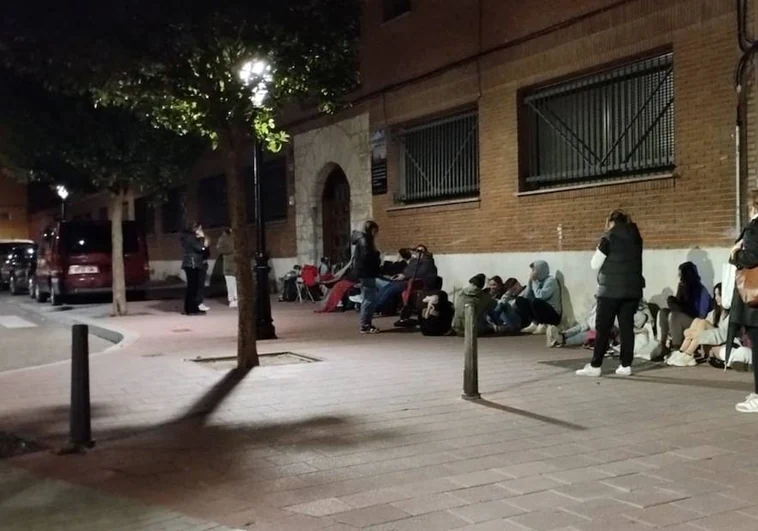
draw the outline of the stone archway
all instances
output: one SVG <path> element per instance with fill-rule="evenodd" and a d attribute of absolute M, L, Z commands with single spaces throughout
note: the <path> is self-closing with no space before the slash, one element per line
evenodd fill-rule
<path fill-rule="evenodd" d="M 294 136 L 295 159 L 296 229 L 298 262 L 316 264 L 324 254 L 324 227 L 323 196 L 328 179 L 335 169 L 341 169 L 349 186 L 350 198 L 349 216 L 351 229 L 360 228 L 364 222 L 372 217 L 372 203 L 370 165 L 369 124 L 367 113 L 356 117 Z"/>
<path fill-rule="evenodd" d="M 323 256 L 327 257 L 333 264 L 343 263 L 350 259 L 350 236 L 351 232 L 350 203 L 350 185 L 346 176 L 341 167 L 335 166 L 327 178 L 324 187 L 322 197 L 322 224 Z"/>

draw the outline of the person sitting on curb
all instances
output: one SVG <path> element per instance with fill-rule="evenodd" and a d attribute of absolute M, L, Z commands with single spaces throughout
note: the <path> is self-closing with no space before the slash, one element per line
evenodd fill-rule
<path fill-rule="evenodd" d="M 562 316 L 562 305 L 560 284 L 555 277 L 550 275 L 549 263 L 538 259 L 530 265 L 530 278 L 527 286 L 523 293 L 516 299 L 515 304 L 522 323 L 530 323 L 521 333 L 533 334 L 537 335 L 546 333 L 547 326 L 560 324 Z"/>
<path fill-rule="evenodd" d="M 452 325 L 452 331 L 457 335 L 463 336 L 465 332 L 465 307 L 470 304 L 474 306 L 475 319 L 477 324 L 478 333 L 482 334 L 493 331 L 487 320 L 487 314 L 494 307 L 496 303 L 484 289 L 486 278 L 485 274 L 477 274 L 469 280 L 469 285 L 459 293 L 455 303 L 455 307 Z"/>
<path fill-rule="evenodd" d="M 578 347 L 586 344 L 590 338 L 591 334 L 595 329 L 597 306 L 597 302 L 595 302 L 589 312 L 585 320 L 561 332 L 557 327 L 553 326 L 549 327 L 547 331 L 547 344 L 548 348 L 559 347 Z"/>

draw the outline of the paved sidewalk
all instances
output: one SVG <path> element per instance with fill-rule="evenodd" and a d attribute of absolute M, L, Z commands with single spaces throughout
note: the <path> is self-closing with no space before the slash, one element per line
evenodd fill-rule
<path fill-rule="evenodd" d="M 461 401 L 462 340 L 396 332 L 369 337 L 357 335 L 355 314 L 313 315 L 311 305 L 274 304 L 279 341 L 261 342 L 262 352 L 291 351 L 322 360 L 315 363 L 260 367 L 241 378 L 184 360 L 200 355 L 230 355 L 235 348 L 233 311 L 216 306 L 205 318 L 189 318 L 169 313 L 171 302 L 132 304 L 135 315 L 114 322 L 141 335 L 129 345 L 91 359 L 93 426 L 99 446 L 87 456 L 56 457 L 48 453 L 31 454 L 9 461 L 18 469 L 222 525 L 253 530 L 504 530 L 621 531 L 663 528 L 675 531 L 758 530 L 758 455 L 754 450 L 758 417 L 735 413 L 734 404 L 750 391 L 751 374 L 709 368 L 649 368 L 630 378 L 581 379 L 571 373 L 586 360 L 587 351 L 546 350 L 543 338 L 495 338 L 480 340 L 480 388 L 485 400 L 479 403 Z M 68 366 L 52 366 L 0 377 L 0 427 L 56 444 L 65 438 L 68 389 Z M 0 504 L 0 523 L 8 516 Z"/>

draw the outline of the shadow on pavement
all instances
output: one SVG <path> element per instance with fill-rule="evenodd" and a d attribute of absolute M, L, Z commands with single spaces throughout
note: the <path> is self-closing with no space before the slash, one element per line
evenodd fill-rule
<path fill-rule="evenodd" d="M 562 427 L 576 431 L 584 431 L 589 429 L 583 426 L 569 422 L 520 409 L 500 404 L 483 399 L 479 400 L 473 400 L 471 403 L 498 410 L 508 413 L 524 417 L 548 424 Z"/>

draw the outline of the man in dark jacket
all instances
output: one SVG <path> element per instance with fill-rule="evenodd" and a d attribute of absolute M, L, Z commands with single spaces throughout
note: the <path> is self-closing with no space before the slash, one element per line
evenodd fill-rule
<path fill-rule="evenodd" d="M 380 273 L 380 254 L 376 247 L 375 239 L 379 231 L 378 225 L 372 221 L 366 221 L 362 232 L 354 231 L 351 240 L 353 247 L 353 268 L 360 282 L 362 298 L 360 313 L 360 333 L 365 334 L 374 334 L 380 332 L 372 323 L 377 293 L 376 280 Z"/>
<path fill-rule="evenodd" d="M 642 273 L 642 259 L 643 241 L 638 229 L 625 212 L 616 209 L 609 216 L 605 233 L 601 239 L 591 264 L 593 269 L 599 270 L 598 277 L 596 335 L 592 362 L 577 372 L 578 376 L 601 376 L 601 368 L 615 321 L 618 320 L 621 343 L 621 364 L 615 373 L 620 376 L 630 376 L 634 350 L 634 316 L 643 294 L 644 280 Z"/>
<path fill-rule="evenodd" d="M 376 304 L 376 308 L 383 313 L 392 314 L 397 308 L 399 299 L 403 292 L 408 286 L 408 280 L 417 280 L 424 285 L 428 281 L 437 276 L 437 268 L 433 257 L 424 245 L 418 245 L 413 252 L 413 255 L 402 273 L 393 277 L 391 282 L 379 291 Z"/>
<path fill-rule="evenodd" d="M 189 229 L 184 231 L 181 236 L 182 258 L 182 268 L 185 272 L 187 281 L 185 293 L 184 308 L 185 315 L 197 315 L 205 313 L 198 308 L 198 294 L 200 287 L 201 274 L 207 258 L 210 241 L 203 231 L 199 224 L 194 224 Z"/>

